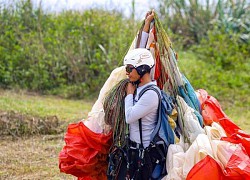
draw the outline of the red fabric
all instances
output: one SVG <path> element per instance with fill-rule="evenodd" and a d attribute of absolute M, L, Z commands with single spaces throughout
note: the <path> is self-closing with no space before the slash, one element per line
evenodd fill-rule
<path fill-rule="evenodd" d="M 250 151 L 250 135 L 241 130 L 234 122 L 229 119 L 223 111 L 218 101 L 213 97 L 208 95 L 205 90 L 199 90 L 200 97 L 199 99 L 201 104 L 202 110 L 202 114 L 204 121 L 205 125 L 211 125 L 213 121 L 219 123 L 225 131 L 228 137 L 222 137 L 221 140 L 227 141 L 238 145 L 235 151 L 229 160 L 223 172 L 224 175 L 218 174 L 218 178 L 231 180 L 240 179 L 238 180 L 246 179 L 250 179 L 250 157 L 249 159 Z M 202 166 L 201 170 L 197 169 L 200 166 L 196 165 L 189 172 L 195 173 L 196 171 L 195 177 L 202 179 L 200 174 L 210 170 L 211 169 L 214 169 L 215 165 L 212 164 L 210 169 L 209 167 L 203 168 Z M 215 172 L 210 172 L 214 176 L 218 171 L 216 168 Z M 206 160 L 203 160 L 197 164 L 202 164 Z M 209 178 L 212 176 L 208 176 Z"/>
<path fill-rule="evenodd" d="M 93 132 L 89 129 L 81 122 L 73 124 L 69 125 L 65 136 L 65 140 L 66 144 L 63 148 L 59 155 L 59 165 L 60 171 L 69 174 L 71 174 L 85 180 L 106 179 L 107 161 L 107 157 L 112 141 L 112 133 L 106 134 L 108 135 L 102 134 L 98 134 Z"/>
<path fill-rule="evenodd" d="M 248 155 L 249 157 L 250 155 L 250 134 L 247 134 L 241 130 L 238 131 L 230 136 L 231 137 L 223 137 L 220 139 L 226 141 L 236 144 L 242 144 L 242 145 L 246 151 L 246 152 Z"/>
<path fill-rule="evenodd" d="M 202 98 L 199 98 L 201 104 L 202 114 L 203 120 L 205 125 L 210 125 L 213 123 L 211 122 L 216 122 L 220 124 L 224 129 L 228 136 L 232 135 L 232 134 L 241 129 L 237 125 L 231 121 L 223 111 L 218 101 L 213 97 L 208 95 L 206 91 L 204 90 L 199 90 L 198 92 Z"/>
<path fill-rule="evenodd" d="M 250 161 L 249 157 L 246 152 L 242 145 L 239 145 L 229 160 L 229 161 L 226 166 L 224 172 L 226 179 L 234 180 L 235 179 L 243 180 L 244 179 L 250 179 Z"/>
<path fill-rule="evenodd" d="M 230 136 L 239 131 L 240 130 L 241 130 L 235 123 L 228 118 L 227 117 L 222 119 L 221 120 L 220 118 L 219 123 L 223 128 L 227 134 L 229 136 Z"/>
<path fill-rule="evenodd" d="M 163 89 L 164 84 L 166 83 L 168 79 L 168 75 L 165 69 L 165 68 L 161 67 L 163 66 L 160 59 L 160 51 L 157 47 L 157 46 L 154 45 L 153 47 L 155 50 L 155 71 L 154 78 L 157 82 L 157 86 L 161 89 Z M 155 41 L 157 42 L 157 38 L 156 31 L 155 27 L 153 27 L 152 32 L 153 32 Z"/>
<path fill-rule="evenodd" d="M 203 180 L 207 179 L 214 180 L 220 180 L 224 179 L 224 176 L 222 171 L 220 167 L 216 161 L 211 157 L 210 156 L 206 156 L 206 157 L 197 163 L 190 171 L 187 176 L 186 180 Z"/>
<path fill-rule="evenodd" d="M 208 179 L 208 178 L 212 180 L 246 180 L 250 179 L 250 161 L 248 156 L 241 147 L 242 146 L 239 146 L 231 157 L 228 163 L 225 168 L 225 170 L 222 170 L 218 163 L 211 157 L 209 155 L 207 156 L 196 164 L 190 171 L 187 176 L 186 180 L 197 180 Z"/>

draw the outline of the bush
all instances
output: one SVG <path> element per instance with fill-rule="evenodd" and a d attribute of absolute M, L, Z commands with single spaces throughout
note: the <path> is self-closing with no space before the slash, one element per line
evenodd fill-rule
<path fill-rule="evenodd" d="M 249 70 L 250 72 L 250 46 L 247 44 L 240 41 L 238 34 L 231 33 L 227 34 L 222 34 L 216 30 L 214 31 L 209 31 L 208 38 L 204 38 L 201 42 L 201 44 L 193 48 L 193 50 L 196 54 L 198 59 L 199 60 L 195 63 L 200 62 L 200 66 L 194 69 L 194 68 L 189 69 L 189 73 L 193 81 L 195 86 L 199 88 L 205 88 L 211 92 L 214 96 L 221 100 L 234 100 L 243 102 L 250 103 L 245 97 L 250 93 L 249 87 L 250 81 Z"/>
<path fill-rule="evenodd" d="M 244 71 L 249 70 L 249 62 L 250 48 L 249 43 L 243 43 L 239 41 L 239 34 L 230 33 L 226 34 L 222 34 L 218 31 L 216 29 L 208 32 L 208 38 L 203 38 L 203 39 L 200 44 L 193 49 L 197 52 L 199 58 L 210 63 L 217 68 L 224 70 L 239 70 Z"/>
<path fill-rule="evenodd" d="M 0 27 L 1 34 L 0 35 L 0 86 L 6 88 L 19 88 L 26 89 L 43 93 L 50 93 L 63 92 L 65 97 L 85 97 L 91 95 L 96 95 L 103 84 L 114 67 L 118 66 L 136 33 L 135 30 L 135 22 L 128 19 L 123 19 L 121 13 L 115 11 L 109 12 L 99 9 L 87 10 L 83 12 L 73 11 L 66 11 L 59 14 L 51 14 L 43 12 L 42 8 L 34 9 L 30 0 L 26 1 L 21 1 L 13 7 L 1 7 L 0 16 L 2 20 Z M 59 88 L 64 88 L 60 91 L 59 92 Z"/>

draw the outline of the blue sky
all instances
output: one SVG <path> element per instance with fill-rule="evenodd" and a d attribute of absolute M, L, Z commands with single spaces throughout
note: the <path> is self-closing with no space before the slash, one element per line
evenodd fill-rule
<path fill-rule="evenodd" d="M 42 4 L 44 8 L 46 11 L 50 11 L 57 12 L 62 10 L 63 9 L 69 9 L 84 10 L 93 7 L 102 7 L 108 10 L 116 9 L 121 10 L 124 14 L 126 16 L 130 15 L 132 11 L 132 0 L 42 0 Z M 141 19 L 143 18 L 147 11 L 151 9 L 152 8 L 156 8 L 157 4 L 157 2 L 156 1 L 148 0 L 135 0 L 135 4 L 136 18 Z M 38 6 L 41 0 L 32 0 L 35 6 Z"/>

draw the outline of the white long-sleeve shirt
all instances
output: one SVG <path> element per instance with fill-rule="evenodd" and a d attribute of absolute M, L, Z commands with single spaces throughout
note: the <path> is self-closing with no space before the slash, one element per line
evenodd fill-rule
<path fill-rule="evenodd" d="M 144 148 L 148 147 L 150 142 L 150 139 L 151 135 L 155 128 L 157 121 L 157 112 L 158 108 L 159 100 L 158 94 L 153 90 L 149 90 L 144 93 L 138 101 L 139 92 L 140 93 L 142 89 L 151 84 L 156 84 L 156 82 L 154 81 L 137 88 L 137 92 L 134 100 L 132 94 L 128 94 L 125 98 L 125 113 L 126 121 L 129 125 L 130 136 L 130 140 L 135 142 L 137 143 L 141 143 L 140 136 L 139 125 L 139 121 L 138 121 L 141 117 L 142 127 L 142 136 L 143 144 Z"/>
<path fill-rule="evenodd" d="M 139 47 L 140 48 L 146 48 L 147 41 L 149 36 L 149 33 L 142 31 L 140 44 Z"/>

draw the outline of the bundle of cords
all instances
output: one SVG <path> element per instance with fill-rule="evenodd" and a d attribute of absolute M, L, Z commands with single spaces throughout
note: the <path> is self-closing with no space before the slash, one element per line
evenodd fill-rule
<path fill-rule="evenodd" d="M 104 101 L 104 106 L 103 104 L 105 114 L 104 119 L 106 124 L 110 125 L 112 127 L 113 133 L 113 144 L 118 146 L 122 146 L 125 142 L 126 131 L 123 131 L 126 129 L 125 112 L 125 105 L 124 100 L 126 96 L 126 88 L 129 81 L 128 79 L 124 79 L 119 82 L 107 95 Z"/>

